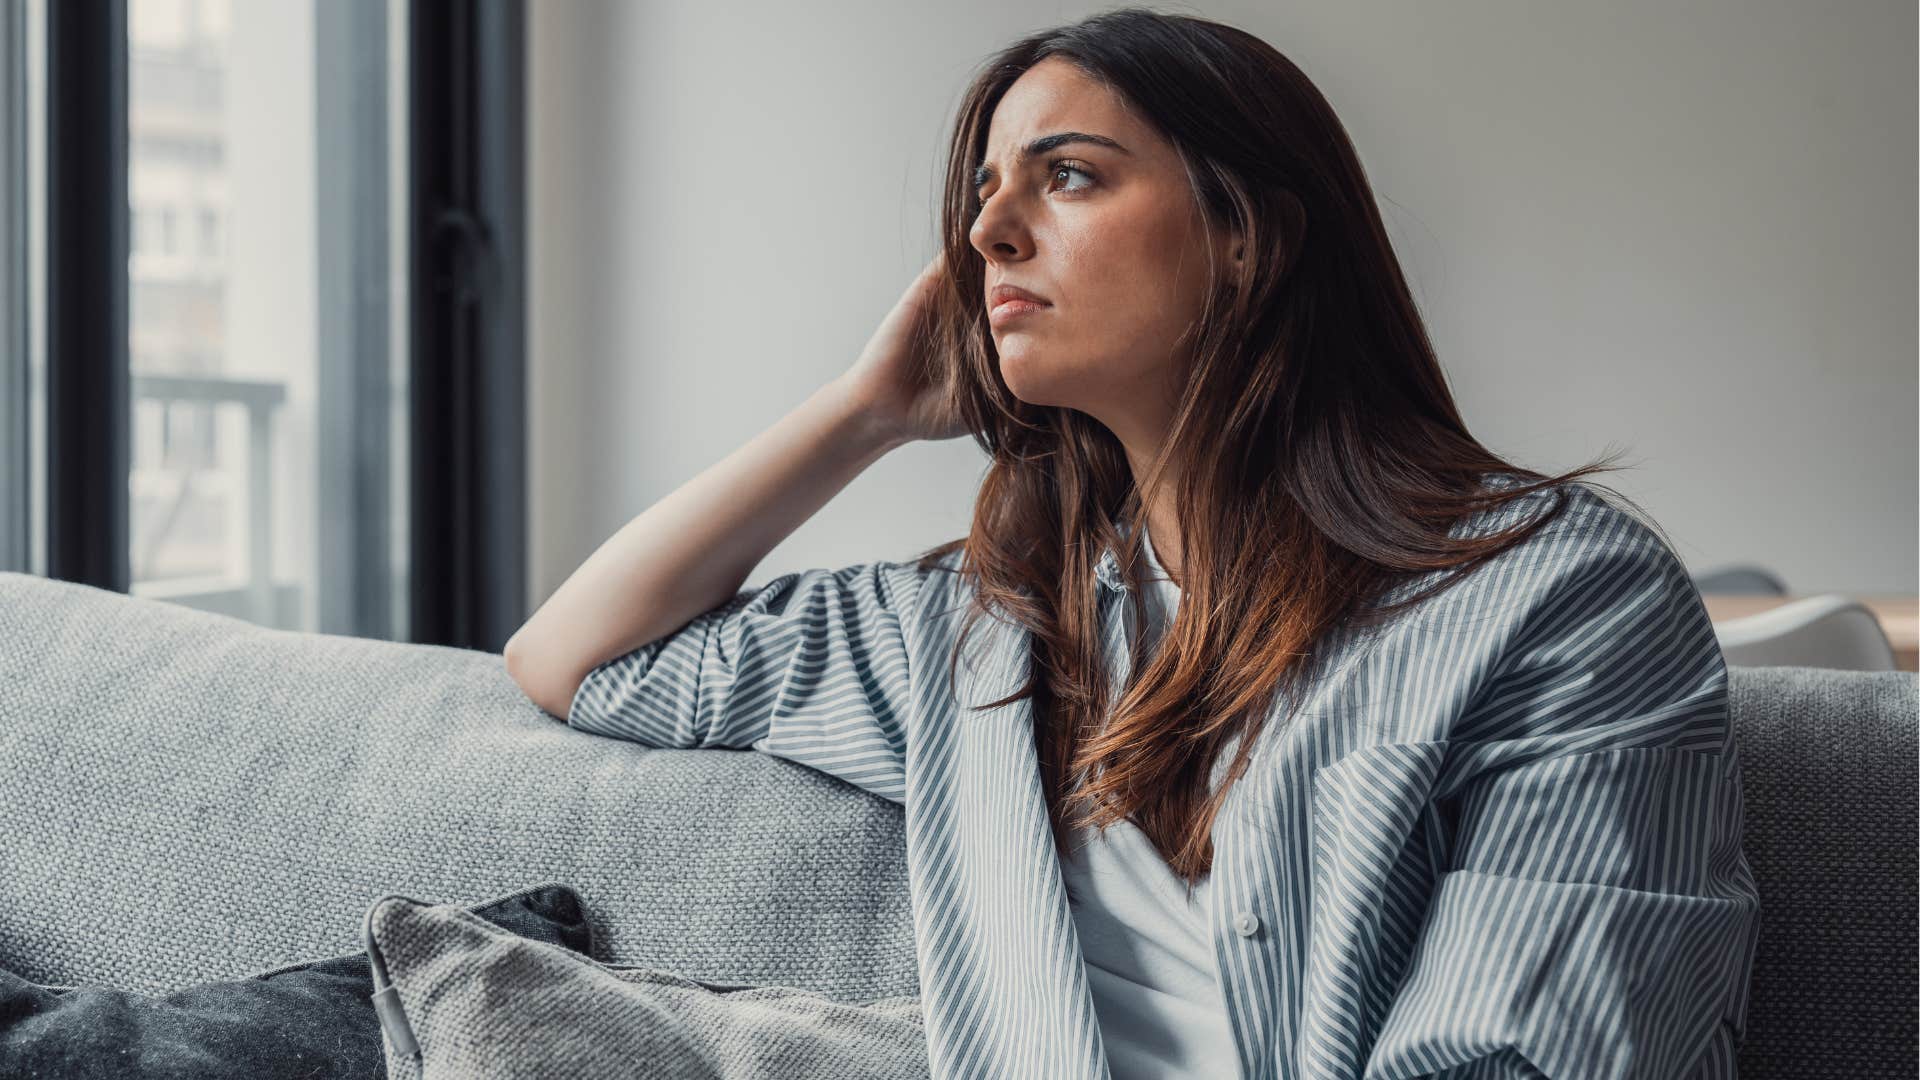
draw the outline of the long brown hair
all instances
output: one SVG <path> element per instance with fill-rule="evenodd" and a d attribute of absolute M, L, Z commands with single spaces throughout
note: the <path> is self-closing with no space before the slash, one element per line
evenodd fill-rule
<path fill-rule="evenodd" d="M 1071 858 L 1066 829 L 1132 820 L 1189 886 L 1212 868 L 1211 826 L 1227 791 L 1243 772 L 1276 694 L 1298 697 L 1317 643 L 1333 628 L 1381 622 L 1438 593 L 1556 517 L 1568 501 L 1560 490 L 1545 513 L 1492 535 L 1453 536 L 1464 519 L 1611 467 L 1609 457 L 1557 476 L 1516 468 L 1467 433 L 1396 259 L 1355 151 L 1324 97 L 1292 62 L 1257 36 L 1203 19 L 1123 7 L 1031 36 L 990 58 L 965 93 L 950 141 L 941 213 L 947 285 L 935 296 L 926 325 L 929 376 L 951 387 L 954 407 L 990 459 L 967 536 L 925 551 L 918 563 L 929 569 L 957 550 L 974 598 L 961 638 L 990 607 L 1033 633 L 1028 681 L 994 706 L 1032 697 L 1038 758 L 1060 855 Z M 1213 288 L 1194 334 L 1192 365 L 1164 448 L 1138 489 L 1120 443 L 1103 425 L 1075 409 L 1027 405 L 1002 380 L 983 305 L 984 263 L 968 236 L 979 205 L 969 172 L 983 154 L 993 109 L 1021 72 L 1053 55 L 1114 89 L 1177 148 L 1207 215 L 1243 233 L 1249 274 Z M 1149 663 L 1136 641 L 1132 679 L 1116 696 L 1106 682 L 1095 562 L 1111 546 L 1140 606 L 1140 516 L 1176 460 L 1181 595 L 1176 618 Z M 1386 606 L 1375 602 L 1409 577 L 1447 570 L 1435 587 Z M 1213 762 L 1234 735 L 1243 735 L 1224 783 L 1209 791 Z"/>

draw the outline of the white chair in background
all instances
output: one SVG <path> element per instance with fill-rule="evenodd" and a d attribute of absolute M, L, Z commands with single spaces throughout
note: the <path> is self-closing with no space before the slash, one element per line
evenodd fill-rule
<path fill-rule="evenodd" d="M 1756 614 L 1714 623 L 1728 665 L 1757 666 L 1804 666 L 1869 671 L 1898 670 L 1893 647 L 1873 612 L 1855 599 L 1837 593 L 1799 599 Z"/>
<path fill-rule="evenodd" d="M 1711 595 L 1783 596 L 1789 594 L 1789 589 L 1781 577 L 1765 567 L 1755 564 L 1740 564 L 1693 576 L 1695 585 L 1702 594 Z"/>

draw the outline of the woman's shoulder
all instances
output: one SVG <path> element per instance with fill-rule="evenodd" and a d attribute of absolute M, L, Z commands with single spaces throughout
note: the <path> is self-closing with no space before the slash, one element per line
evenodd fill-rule
<path fill-rule="evenodd" d="M 1597 547 L 1629 547 L 1650 550 L 1668 548 L 1655 523 L 1641 511 L 1588 482 L 1576 479 L 1538 488 L 1463 518 L 1453 531 L 1456 537 L 1486 536 L 1538 520 L 1543 524 L 1495 561 L 1517 562 L 1535 558 L 1545 549 L 1572 551 Z M 1484 483 L 1487 490 L 1502 491 L 1525 485 L 1524 480 L 1511 474 L 1494 474 Z"/>
<path fill-rule="evenodd" d="M 963 577 L 960 571 L 964 548 L 942 545 L 912 557 L 879 559 L 861 567 L 884 581 L 884 589 L 896 614 L 918 620 L 949 607 L 961 588 Z"/>
<path fill-rule="evenodd" d="M 1704 608 L 1688 568 L 1654 521 L 1637 507 L 1623 504 L 1592 485 L 1574 480 L 1522 497 L 1525 507 L 1508 506 L 1509 524 L 1551 511 L 1554 515 L 1521 541 L 1492 558 L 1482 567 L 1483 581 L 1455 602 L 1481 614 L 1508 617 L 1532 627 L 1576 625 L 1580 618 L 1621 607 L 1657 604 L 1661 610 L 1705 622 Z"/>
<path fill-rule="evenodd" d="M 1451 626 L 1484 627 L 1491 619 L 1536 617 L 1566 603 L 1576 593 L 1581 604 L 1651 586 L 1680 598 L 1694 589 L 1684 564 L 1645 515 L 1616 501 L 1594 486 L 1575 480 L 1547 486 L 1470 515 L 1451 531 L 1455 539 L 1484 538 L 1519 528 L 1531 528 L 1523 537 L 1467 569 L 1433 572 L 1405 585 L 1392 598 L 1423 593 L 1437 579 L 1451 579 L 1448 587 L 1438 588 L 1400 618 L 1409 629 L 1426 630 Z M 1519 482 L 1508 478 L 1498 483 L 1509 488 Z"/>

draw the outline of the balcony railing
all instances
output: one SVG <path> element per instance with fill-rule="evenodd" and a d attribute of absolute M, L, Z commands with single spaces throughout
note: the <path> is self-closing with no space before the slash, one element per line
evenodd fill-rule
<path fill-rule="evenodd" d="M 209 407 L 233 405 L 243 408 L 247 417 L 246 494 L 244 513 L 247 559 L 245 577 L 237 582 L 232 574 L 139 581 L 137 569 L 133 590 L 137 594 L 246 618 L 267 625 L 280 625 L 289 605 L 283 593 L 298 586 L 277 589 L 272 579 L 273 519 L 271 496 L 272 460 L 272 427 L 275 412 L 286 402 L 286 385 L 277 380 L 239 378 L 217 374 L 134 374 L 131 380 L 134 401 L 157 401 L 169 406 L 179 403 L 200 403 Z M 189 489 L 183 484 L 175 501 L 186 499 Z"/>

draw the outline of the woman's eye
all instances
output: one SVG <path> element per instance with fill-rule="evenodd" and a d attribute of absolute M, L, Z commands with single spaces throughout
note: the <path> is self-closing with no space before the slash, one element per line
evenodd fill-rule
<path fill-rule="evenodd" d="M 1056 163 L 1053 167 L 1053 171 L 1050 175 L 1056 177 L 1063 172 L 1077 173 L 1089 180 L 1093 180 L 1091 174 L 1076 166 L 1064 163 Z"/>
<path fill-rule="evenodd" d="M 1055 163 L 1050 174 L 1050 179 L 1062 173 L 1077 173 L 1090 182 L 1094 179 L 1091 173 L 1075 165 L 1064 163 Z M 976 195 L 976 204 L 973 210 L 976 216 L 982 212 L 986 203 L 991 196 L 984 198 Z M 1079 187 L 1068 190 L 1083 190 L 1090 185 L 1084 184 Z"/>

